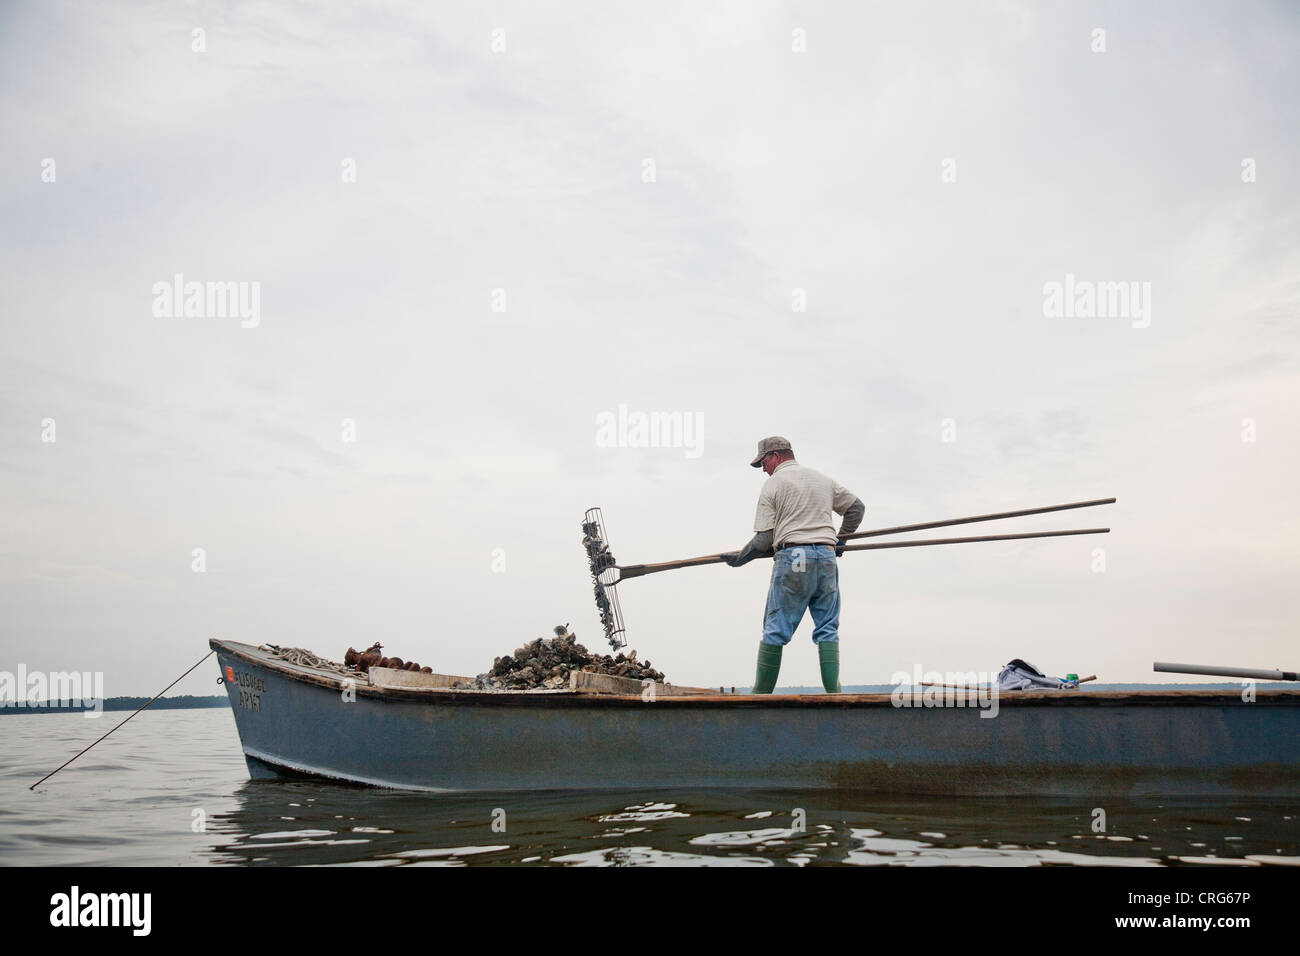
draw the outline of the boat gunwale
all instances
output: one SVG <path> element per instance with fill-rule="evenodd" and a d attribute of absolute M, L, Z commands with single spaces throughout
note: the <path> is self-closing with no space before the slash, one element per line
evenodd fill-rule
<path fill-rule="evenodd" d="M 1111 706 L 1116 705 L 1181 706 L 1196 704 L 1236 706 L 1300 706 L 1300 689 L 1257 690 L 1253 701 L 1244 701 L 1239 690 L 1182 690 L 1096 691 L 1062 690 L 1004 691 L 997 693 L 998 706 Z M 448 705 L 540 706 L 544 707 L 643 706 L 648 702 L 639 695 L 576 692 L 568 689 L 517 691 L 496 691 L 444 688 L 383 688 L 359 681 L 354 685 L 357 695 L 384 701 Z M 896 709 L 949 709 L 940 704 L 898 706 L 892 693 L 842 694 L 756 694 L 660 695 L 653 699 L 655 706 L 751 707 L 890 707 Z M 265 658 L 241 649 L 259 650 L 257 646 L 211 638 L 209 648 L 291 679 L 336 691 L 342 690 L 347 678 L 283 661 Z M 943 700 L 943 690 L 929 692 L 931 700 Z"/>

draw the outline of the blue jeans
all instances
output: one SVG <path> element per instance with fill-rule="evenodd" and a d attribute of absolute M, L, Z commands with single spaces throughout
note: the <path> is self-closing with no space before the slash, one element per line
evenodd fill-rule
<path fill-rule="evenodd" d="M 833 547 L 826 545 L 813 546 L 805 545 L 776 551 L 764 620 L 762 642 L 767 644 L 784 645 L 789 643 L 806 610 L 810 610 L 814 624 L 813 639 L 815 643 L 838 642 L 838 624 L 840 609 L 837 562 Z"/>

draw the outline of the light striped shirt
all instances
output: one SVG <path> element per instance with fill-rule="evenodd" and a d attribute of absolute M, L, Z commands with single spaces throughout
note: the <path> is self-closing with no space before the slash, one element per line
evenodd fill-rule
<path fill-rule="evenodd" d="M 833 523 L 833 513 L 843 515 L 856 499 L 854 494 L 825 475 L 792 460 L 781 463 L 764 483 L 759 496 L 754 527 L 755 532 L 774 530 L 774 547 L 789 543 L 816 544 L 836 544 L 837 530 Z"/>

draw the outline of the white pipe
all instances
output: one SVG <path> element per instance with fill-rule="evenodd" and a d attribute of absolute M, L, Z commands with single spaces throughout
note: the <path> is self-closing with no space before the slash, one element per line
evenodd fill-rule
<path fill-rule="evenodd" d="M 1219 676 L 1279 681 L 1294 681 L 1298 679 L 1296 672 L 1286 672 L 1279 670 L 1272 670 L 1219 666 L 1154 662 L 1153 671 L 1162 672 Z"/>

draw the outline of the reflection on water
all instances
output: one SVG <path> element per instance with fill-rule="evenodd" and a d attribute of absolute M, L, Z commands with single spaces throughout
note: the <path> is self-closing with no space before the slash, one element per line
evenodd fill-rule
<path fill-rule="evenodd" d="M 249 865 L 468 865 L 530 863 L 575 866 L 641 866 L 674 865 L 749 866 L 846 864 L 863 866 L 1024 865 L 1157 866 L 1185 863 L 1245 865 L 1300 864 L 1300 828 L 1294 815 L 1269 805 L 1199 801 L 1176 804 L 1115 803 L 1105 808 L 1106 832 L 1093 832 L 1094 810 L 1066 800 L 906 798 L 816 792 L 707 790 L 671 793 L 565 792 L 480 795 L 400 793 L 302 781 L 250 781 L 236 790 L 237 809 L 210 820 L 211 862 Z M 286 829 L 286 816 L 298 826 Z"/>
<path fill-rule="evenodd" d="M 1300 864 L 1300 815 L 1293 801 L 1254 802 L 1215 800 L 1104 802 L 1105 832 L 1093 832 L 1096 804 L 1075 800 L 887 797 L 860 793 L 719 791 L 456 794 L 405 793 L 307 781 L 250 781 L 229 711 L 144 712 L 126 728 L 33 792 L 27 787 L 105 731 L 100 722 L 72 714 L 0 717 L 0 862 L 30 865 L 267 865 L 456 866 L 514 863 L 565 866 L 723 865 L 728 866 L 1151 865 L 1246 866 Z"/>

